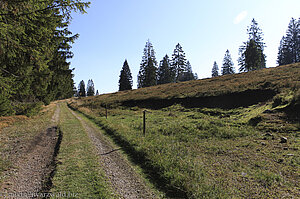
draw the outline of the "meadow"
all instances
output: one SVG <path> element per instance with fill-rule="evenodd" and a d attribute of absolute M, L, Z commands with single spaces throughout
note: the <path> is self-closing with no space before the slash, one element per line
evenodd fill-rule
<path fill-rule="evenodd" d="M 300 64 L 294 64 L 286 66 L 264 69 L 264 70 L 174 84 L 170 84 L 79 99 L 72 99 L 69 104 L 72 109 L 80 111 L 102 128 L 127 153 L 131 160 L 142 168 L 145 174 L 153 183 L 156 187 L 164 192 L 166 197 L 199 198 L 267 198 L 297 197 L 299 190 L 297 186 L 300 178 L 299 133 L 299 94 Z M 146 109 L 146 132 L 143 136 L 143 113 Z M 226 106 L 217 102 L 223 98 Z M 229 101 L 240 102 L 237 106 Z M 108 116 L 106 120 L 106 110 L 107 106 Z M 283 137 L 288 141 L 282 141 Z"/>

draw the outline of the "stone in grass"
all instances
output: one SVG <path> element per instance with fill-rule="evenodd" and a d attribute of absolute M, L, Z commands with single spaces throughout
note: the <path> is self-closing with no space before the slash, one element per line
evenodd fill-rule
<path fill-rule="evenodd" d="M 281 143 L 287 143 L 287 138 L 285 137 L 281 137 L 280 142 Z"/>
<path fill-rule="evenodd" d="M 241 175 L 244 177 L 246 177 L 247 173 L 243 172 L 241 172 Z"/>
<path fill-rule="evenodd" d="M 264 134 L 266 135 L 264 136 L 272 137 L 270 136 L 274 137 L 273 136 L 270 132 L 268 132 Z"/>

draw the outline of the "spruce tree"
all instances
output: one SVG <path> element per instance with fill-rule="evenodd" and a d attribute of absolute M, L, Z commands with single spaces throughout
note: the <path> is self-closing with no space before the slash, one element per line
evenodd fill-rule
<path fill-rule="evenodd" d="M 86 88 L 87 92 L 87 96 L 94 96 L 95 95 L 95 91 L 94 84 L 92 79 L 90 79 L 89 81 L 88 79 L 87 90 Z"/>
<path fill-rule="evenodd" d="M 297 62 L 300 62 L 300 18 L 299 16 L 298 23 L 298 41 L 297 44 L 298 42 L 297 48 L 297 52 L 296 50 L 297 54 Z"/>
<path fill-rule="evenodd" d="M 195 80 L 196 78 L 192 71 L 192 69 L 191 65 L 189 61 L 187 61 L 186 64 L 185 70 L 179 78 L 179 81 L 186 81 Z"/>
<path fill-rule="evenodd" d="M 288 26 L 288 28 L 285 36 L 281 39 L 280 44 L 278 51 L 277 63 L 280 65 L 284 65 L 293 63 L 300 62 L 300 18 L 298 22 L 296 19 L 292 18 Z"/>
<path fill-rule="evenodd" d="M 300 60 L 298 59 L 300 55 L 298 54 L 300 53 L 298 47 L 299 49 L 299 43 L 300 43 L 299 39 L 300 31 L 300 24 L 295 20 L 297 19 L 292 18 L 289 24 L 285 39 L 289 49 L 290 50 L 291 62 L 292 63 L 300 62 Z"/>
<path fill-rule="evenodd" d="M 1 69 L 0 72 L 0 116 L 4 116 L 9 115 L 14 113 L 10 99 L 12 90 L 11 86 L 13 79 L 5 77 L 4 76 L 2 73 Z"/>
<path fill-rule="evenodd" d="M 183 74 L 186 70 L 186 61 L 185 54 L 183 50 L 181 45 L 178 43 L 176 46 L 172 55 L 171 68 L 172 69 L 174 82 L 179 81 L 181 81 L 178 79 L 182 78 Z"/>
<path fill-rule="evenodd" d="M 234 67 L 234 64 L 233 64 L 231 56 L 228 49 L 227 50 L 224 57 L 223 62 L 222 71 L 222 75 L 233 74 L 235 73 L 233 65 Z"/>
<path fill-rule="evenodd" d="M 68 27 L 70 23 L 72 11 L 78 11 L 84 13 L 89 4 L 81 1 L 74 0 L 64 1 L 66 0 L 45 1 L 27 0 L 17 1 L 3 0 L 0 4 L 0 36 L 1 40 L 0 45 L 0 88 L 1 104 L 5 103 L 9 107 L 11 107 L 11 101 L 26 103 L 34 103 L 37 101 L 42 101 L 46 104 L 55 99 L 59 99 L 73 96 L 73 75 L 66 60 L 70 58 L 66 53 L 62 56 L 67 59 L 56 60 L 63 54 L 62 51 L 67 52 L 71 48 L 70 43 L 74 42 L 69 39 Z M 5 115 L 12 111 L 2 110 L 0 106 L 0 115 L 5 112 Z M 66 49 L 66 44 L 70 45 Z M 9 92 L 6 91 L 8 87 Z"/>
<path fill-rule="evenodd" d="M 239 56 L 238 63 L 240 67 L 239 70 L 244 72 L 261 69 L 266 67 L 266 57 L 263 51 L 264 51 L 265 44 L 263 41 L 263 35 L 262 31 L 259 27 L 257 22 L 256 22 L 254 18 L 251 23 L 250 27 L 248 27 L 247 32 L 249 36 L 249 40 L 242 45 L 239 50 L 240 58 Z"/>
<path fill-rule="evenodd" d="M 145 77 L 143 83 L 143 87 L 148 87 L 152 86 L 157 85 L 157 70 L 156 66 L 155 66 L 153 61 L 150 57 L 147 65 L 145 68 Z"/>
<path fill-rule="evenodd" d="M 194 75 L 194 79 L 197 80 L 198 78 L 198 74 L 196 72 Z"/>
<path fill-rule="evenodd" d="M 164 84 L 173 82 L 173 77 L 170 64 L 170 60 L 168 56 L 169 55 L 165 55 L 165 56 L 161 62 L 160 60 L 160 64 L 158 70 L 158 84 Z"/>
<path fill-rule="evenodd" d="M 213 65 L 212 72 L 212 77 L 216 77 L 219 76 L 219 69 L 217 64 L 216 61 L 215 61 Z"/>
<path fill-rule="evenodd" d="M 78 38 L 78 34 L 72 35 L 72 33 L 66 29 L 62 30 L 57 30 L 57 34 L 52 40 L 56 45 L 52 58 L 48 65 L 50 70 L 52 73 L 51 79 L 49 83 L 48 90 L 48 98 L 50 101 L 60 99 L 65 99 L 73 96 L 74 92 L 73 88 L 74 86 L 73 75 L 72 73 L 74 69 L 70 69 L 70 62 L 67 60 L 73 57 L 73 53 L 70 51 L 71 47 L 70 43 L 74 43 L 74 41 Z M 67 24 L 64 24 L 65 29 Z"/>
<path fill-rule="evenodd" d="M 277 63 L 279 66 L 284 65 L 289 62 L 285 59 L 287 59 L 288 49 L 285 43 L 285 37 L 283 36 L 280 42 L 280 44 L 278 48 Z"/>
<path fill-rule="evenodd" d="M 298 38 L 297 53 L 297 62 L 300 62 L 300 18 L 299 16 L 298 23 Z"/>
<path fill-rule="evenodd" d="M 141 88 L 156 85 L 157 83 L 157 62 L 155 56 L 155 52 L 152 44 L 148 39 L 145 46 L 141 64 L 140 63 L 140 68 L 138 76 L 138 88 Z"/>
<path fill-rule="evenodd" d="M 86 95 L 85 84 L 83 80 L 79 83 L 78 90 L 78 96 L 81 97 L 85 97 Z"/>
<path fill-rule="evenodd" d="M 126 59 L 123 65 L 122 69 L 120 73 L 119 86 L 119 91 L 130 90 L 132 89 L 132 77 L 129 66 L 127 61 Z"/>

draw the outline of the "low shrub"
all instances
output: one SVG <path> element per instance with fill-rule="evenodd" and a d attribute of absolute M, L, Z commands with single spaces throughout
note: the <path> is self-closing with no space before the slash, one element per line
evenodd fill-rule
<path fill-rule="evenodd" d="M 29 117 L 32 116 L 37 115 L 41 109 L 44 104 L 43 102 L 32 102 L 28 103 L 28 102 L 26 103 L 16 103 L 12 106 L 14 106 L 15 113 L 18 115 L 25 115 Z"/>
<path fill-rule="evenodd" d="M 6 116 L 14 114 L 14 111 L 10 102 L 5 96 L 1 95 L 0 96 L 0 116 Z"/>

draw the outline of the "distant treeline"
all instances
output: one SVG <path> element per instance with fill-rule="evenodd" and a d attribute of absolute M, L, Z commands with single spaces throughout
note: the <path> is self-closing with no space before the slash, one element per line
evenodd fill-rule
<path fill-rule="evenodd" d="M 143 54 L 139 72 L 137 76 L 137 87 L 140 88 L 163 84 L 194 80 L 198 79 L 198 75 L 192 72 L 192 67 L 190 63 L 187 59 L 182 47 L 179 43 L 176 45 L 171 58 L 166 54 L 158 64 L 156 60 L 155 53 L 152 43 L 148 40 L 143 51 Z M 246 72 L 266 68 L 266 56 L 264 53 L 264 49 L 266 46 L 263 40 L 263 33 L 254 18 L 247 30 L 247 34 L 249 35 L 248 41 L 244 42 L 241 47 L 240 45 L 238 62 L 239 66 L 239 72 Z M 281 41 L 279 49 L 277 63 L 281 65 L 300 62 L 300 18 L 298 22 L 292 18 L 288 28 L 286 36 Z M 235 73 L 234 65 L 229 51 L 227 48 L 220 73 L 217 61 L 214 62 L 212 70 L 212 77 L 216 77 L 220 75 L 226 75 Z M 131 90 L 133 85 L 132 76 L 127 59 L 126 59 L 121 70 L 119 78 L 119 91 Z M 94 84 L 92 80 L 89 80 L 86 88 L 83 80 L 78 84 L 78 89 L 75 95 L 79 97 L 94 96 L 95 94 Z M 99 94 L 97 89 L 96 95 Z"/>
<path fill-rule="evenodd" d="M 71 45 L 78 36 L 77 34 L 73 35 L 68 29 L 70 23 L 72 11 L 78 11 L 84 13 L 90 3 L 79 0 L 45 0 L 41 1 L 31 0 L 22 0 L 18 1 L 10 0 L 1 0 L 0 3 L 0 116 L 12 114 L 25 114 L 30 115 L 32 111 L 42 104 L 48 104 L 54 100 L 68 98 L 74 95 L 74 86 L 72 70 L 68 61 L 74 54 L 70 51 Z"/>
<path fill-rule="evenodd" d="M 140 65 L 140 69 L 137 77 L 138 79 L 138 83 L 137 87 L 140 88 L 152 86 L 161 84 L 186 81 L 198 79 L 197 73 L 193 73 L 191 64 L 186 58 L 185 53 L 179 43 L 176 45 L 171 58 L 166 54 L 160 62 L 159 67 L 156 60 L 155 53 L 152 43 L 148 40 L 146 43 L 143 53 L 142 60 Z M 129 90 L 132 89 L 132 77 L 129 66 L 126 59 L 120 72 L 119 85 L 119 91 Z"/>
<path fill-rule="evenodd" d="M 153 46 L 149 40 L 148 40 L 144 49 L 144 53 L 142 59 L 139 72 L 137 77 L 138 79 L 137 83 L 139 88 L 168 83 L 186 81 L 198 79 L 198 75 L 193 73 L 190 62 L 186 60 L 184 51 L 179 43 L 176 46 L 170 60 L 167 54 L 160 62 L 159 66 L 157 68 L 157 63 Z M 247 30 L 247 34 L 249 35 L 248 41 L 244 42 L 242 46 L 240 46 L 239 51 L 238 66 L 239 64 L 239 72 L 246 72 L 266 68 L 266 56 L 264 53 L 264 49 L 266 46 L 263 40 L 263 33 L 255 19 L 253 19 Z M 298 21 L 292 18 L 289 24 L 286 36 L 283 37 L 280 43 L 277 61 L 278 65 L 283 65 L 300 62 L 300 17 Z M 221 72 L 219 72 L 219 68 L 217 62 L 215 61 L 212 68 L 212 77 L 216 77 L 220 75 L 234 74 L 235 72 L 234 65 L 229 50 L 226 50 L 222 65 Z M 119 80 L 119 91 L 128 90 L 132 90 L 132 75 L 127 60 L 124 61 Z"/>
<path fill-rule="evenodd" d="M 75 93 L 75 96 L 78 97 L 83 97 L 90 96 L 99 95 L 99 91 L 97 90 L 95 94 L 95 88 L 94 83 L 92 79 L 91 79 L 87 81 L 89 82 L 88 83 L 86 88 L 85 89 L 85 84 L 84 80 L 80 81 L 79 86 L 78 84 L 78 89 Z"/>
<path fill-rule="evenodd" d="M 238 63 L 240 67 L 239 70 L 240 72 L 244 72 L 256 70 L 261 69 L 266 67 L 266 57 L 263 51 L 266 46 L 263 40 L 263 35 L 262 31 L 259 27 L 257 22 L 253 19 L 251 24 L 247 31 L 249 37 L 248 41 L 243 43 L 243 44 L 239 49 L 239 56 Z M 285 36 L 281 39 L 280 44 L 278 51 L 277 63 L 279 66 L 289 64 L 300 62 L 300 17 L 298 21 L 296 19 L 292 18 L 290 22 Z M 228 50 L 227 50 L 224 58 L 222 68 L 221 75 L 231 74 L 235 73 L 230 55 Z M 219 69 L 216 60 L 213 65 L 212 72 L 212 77 L 220 76 Z"/>
<path fill-rule="evenodd" d="M 178 43 L 175 48 L 171 60 L 167 54 L 160 62 L 159 66 L 157 67 L 158 64 L 156 60 L 155 53 L 152 43 L 148 40 L 146 43 L 143 53 L 142 61 L 140 65 L 140 69 L 138 75 L 138 88 L 147 87 L 162 84 L 174 82 L 179 82 L 193 80 L 198 79 L 197 74 L 192 72 L 192 68 L 190 62 L 186 58 L 185 54 L 180 44 Z M 132 76 L 129 66 L 128 62 L 129 61 L 125 60 L 119 76 L 119 91 L 131 90 L 133 85 Z M 94 84 L 92 80 L 89 80 L 87 87 L 85 89 L 85 84 L 83 80 L 79 84 L 76 96 L 80 97 L 91 96 L 95 95 L 94 88 Z M 97 89 L 96 95 L 99 94 Z"/>

